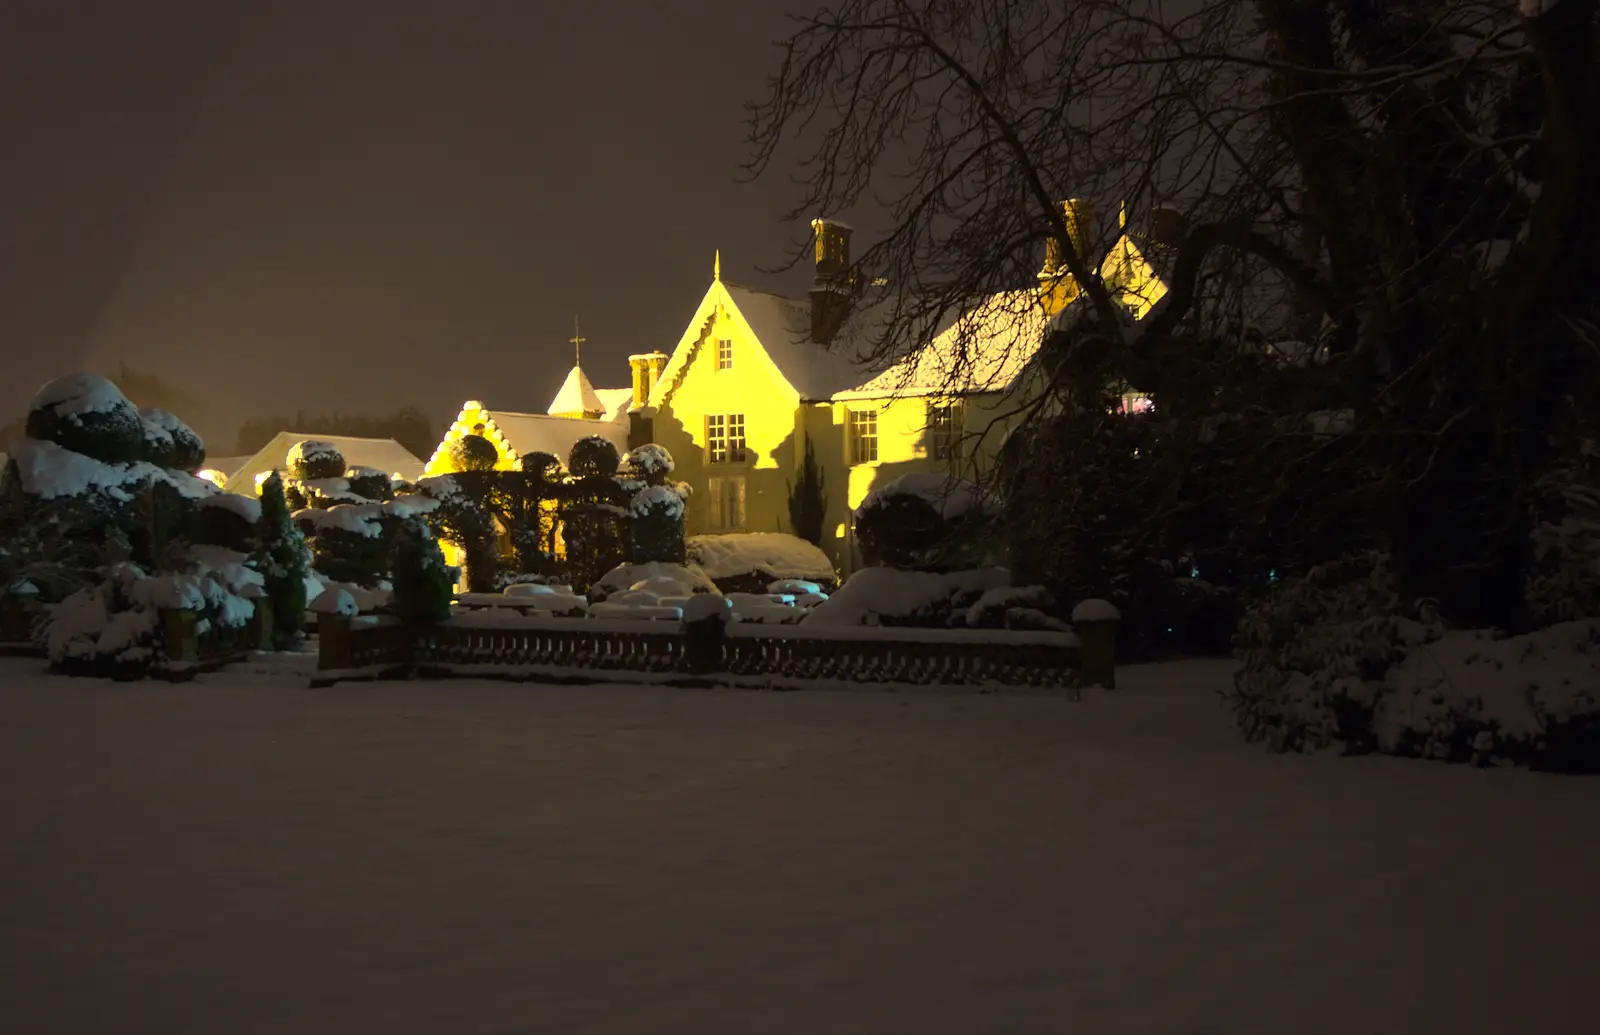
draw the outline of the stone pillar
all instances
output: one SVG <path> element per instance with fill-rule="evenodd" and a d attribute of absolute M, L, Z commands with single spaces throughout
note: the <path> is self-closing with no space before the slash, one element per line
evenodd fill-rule
<path fill-rule="evenodd" d="M 193 663 L 199 661 L 196 627 L 199 616 L 197 612 L 162 608 L 158 612 L 160 631 L 166 656 L 169 661 Z"/>
<path fill-rule="evenodd" d="M 1115 643 L 1120 614 L 1114 605 L 1105 600 L 1089 599 L 1079 603 L 1072 612 L 1072 622 L 1079 641 L 1079 682 L 1081 686 L 1098 686 L 1108 689 L 1115 689 Z"/>
<path fill-rule="evenodd" d="M 324 612 L 318 614 L 318 670 L 353 668 L 351 652 L 351 622 L 349 616 Z"/>

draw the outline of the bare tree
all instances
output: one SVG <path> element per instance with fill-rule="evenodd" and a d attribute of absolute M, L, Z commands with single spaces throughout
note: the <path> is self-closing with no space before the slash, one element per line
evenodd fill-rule
<path fill-rule="evenodd" d="M 1083 406 L 1093 379 L 1125 381 L 1156 393 L 1195 430 L 1237 404 L 1241 353 L 1301 332 L 1320 363 L 1270 380 L 1253 373 L 1244 383 L 1260 391 L 1292 384 L 1292 399 L 1256 401 L 1259 406 L 1348 413 L 1349 435 L 1332 450 L 1325 436 L 1305 435 L 1301 472 L 1382 472 L 1361 496 L 1409 595 L 1434 597 L 1458 621 L 1515 627 L 1521 623 L 1529 487 L 1595 395 L 1596 303 L 1600 264 L 1600 67 L 1596 0 L 1173 0 L 850 0 L 797 20 L 765 99 L 751 107 L 753 173 L 796 151 L 801 193 L 794 214 L 834 213 L 869 204 L 887 211 L 893 227 L 856 261 L 860 300 L 889 312 L 873 352 L 903 354 L 973 300 L 1033 282 L 1043 241 L 1050 239 L 1089 316 L 1063 349 L 1064 385 Z M 1124 202 L 1139 215 L 1158 202 L 1180 206 L 1184 230 L 1165 259 L 1169 293 L 1144 321 L 1131 325 L 1094 267 L 1115 228 L 1086 238 L 1059 206 L 1066 197 L 1089 197 L 1103 213 Z M 1274 505 L 1316 488 L 1316 477 L 1277 478 Z"/>

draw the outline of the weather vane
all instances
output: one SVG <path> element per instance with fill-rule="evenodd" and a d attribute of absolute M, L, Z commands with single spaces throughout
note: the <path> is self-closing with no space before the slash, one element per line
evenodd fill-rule
<path fill-rule="evenodd" d="M 581 366 L 581 346 L 586 339 L 580 334 L 578 317 L 575 313 L 574 320 L 574 336 L 568 340 L 575 346 L 575 366 Z"/>

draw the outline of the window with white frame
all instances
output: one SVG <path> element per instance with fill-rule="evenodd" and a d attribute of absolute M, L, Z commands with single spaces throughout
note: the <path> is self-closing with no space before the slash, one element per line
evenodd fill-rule
<path fill-rule="evenodd" d="M 707 462 L 711 464 L 744 462 L 746 457 L 745 419 L 743 414 L 720 414 L 707 416 Z"/>
<path fill-rule="evenodd" d="M 926 441 L 929 458 L 941 460 L 955 459 L 960 455 L 962 416 L 959 402 L 958 403 L 929 404 L 926 430 Z"/>
<path fill-rule="evenodd" d="M 878 443 L 877 420 L 878 415 L 876 410 L 854 410 L 849 412 L 849 432 L 851 464 L 858 464 L 878 461 Z"/>
<path fill-rule="evenodd" d="M 717 370 L 725 370 L 733 368 L 733 339 L 718 339 L 717 344 Z"/>
<path fill-rule="evenodd" d="M 741 476 L 712 476 L 707 481 L 709 503 L 707 515 L 710 531 L 736 531 L 745 528 L 745 478 Z"/>

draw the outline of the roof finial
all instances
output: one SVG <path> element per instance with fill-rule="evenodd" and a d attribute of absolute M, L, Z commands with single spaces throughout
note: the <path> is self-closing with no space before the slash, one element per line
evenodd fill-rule
<path fill-rule="evenodd" d="M 1127 210 L 1125 198 L 1120 204 L 1119 215 L 1119 228 L 1125 229 L 1127 224 Z"/>
<path fill-rule="evenodd" d="M 720 281 L 720 249 L 716 249 L 714 257 L 714 269 L 713 271 L 714 281 Z"/>
<path fill-rule="evenodd" d="M 578 317 L 575 313 L 574 320 L 574 336 L 569 340 L 575 347 L 575 367 L 581 367 L 581 345 L 587 339 L 580 334 L 579 327 Z"/>

